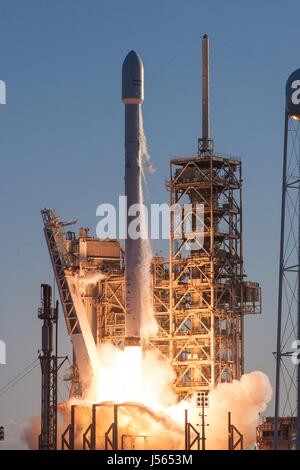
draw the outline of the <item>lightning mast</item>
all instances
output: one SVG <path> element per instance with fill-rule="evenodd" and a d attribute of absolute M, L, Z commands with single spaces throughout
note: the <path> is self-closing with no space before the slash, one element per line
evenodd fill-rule
<path fill-rule="evenodd" d="M 170 206 L 178 208 L 183 217 L 178 218 L 171 210 L 170 235 L 169 337 L 169 355 L 177 375 L 174 388 L 182 398 L 196 392 L 208 392 L 218 383 L 240 378 L 244 370 L 244 318 L 246 314 L 261 313 L 260 287 L 258 283 L 246 281 L 243 266 L 242 239 L 242 187 L 241 160 L 228 156 L 219 155 L 214 151 L 210 131 L 209 80 L 209 38 L 204 34 L 202 41 L 202 136 L 198 141 L 198 154 L 170 159 L 170 178 L 167 184 L 170 194 Z M 199 244 L 199 235 L 197 231 L 198 206 L 203 205 L 203 243 Z M 161 288 L 160 305 L 164 303 L 164 292 Z"/>

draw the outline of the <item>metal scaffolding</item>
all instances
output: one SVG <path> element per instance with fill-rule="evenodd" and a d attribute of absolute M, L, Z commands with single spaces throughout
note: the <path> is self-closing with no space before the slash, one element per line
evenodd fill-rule
<path fill-rule="evenodd" d="M 57 450 L 57 385 L 58 371 L 67 359 L 67 357 L 58 357 L 58 301 L 53 308 L 52 304 L 52 289 L 50 285 L 46 284 L 41 284 L 41 302 L 42 306 L 38 309 L 38 318 L 43 320 L 42 333 L 42 348 L 39 354 L 41 369 L 41 432 L 39 436 L 39 450 Z"/>
<path fill-rule="evenodd" d="M 198 154 L 170 160 L 170 175 L 167 185 L 170 195 L 170 234 L 169 267 L 160 268 L 162 279 L 160 286 L 153 286 L 158 302 L 164 312 L 164 322 L 168 347 L 168 355 L 177 374 L 175 389 L 181 398 L 195 392 L 211 390 L 217 383 L 231 381 L 240 377 L 244 369 L 244 315 L 261 313 L 261 294 L 259 284 L 245 281 L 243 266 L 242 225 L 242 169 L 240 160 L 229 156 L 223 156 L 214 152 L 210 131 L 209 74 L 209 41 L 205 34 L 202 41 L 202 137 L 198 142 Z M 167 286 L 164 277 L 168 270 L 169 274 Z M 163 344 L 167 348 L 167 341 Z"/>
<path fill-rule="evenodd" d="M 260 313 L 260 286 L 256 283 L 244 282 L 242 250 L 242 202 L 241 195 L 242 181 L 240 160 L 206 153 L 202 155 L 172 159 L 170 163 L 170 178 L 167 184 L 170 194 L 170 206 L 177 208 L 171 212 L 170 257 L 169 305 L 170 341 L 170 354 L 173 366 L 177 373 L 176 388 L 179 393 L 185 395 L 200 390 L 211 390 L 217 382 L 230 381 L 241 376 L 244 368 L 244 315 L 248 313 Z M 193 225 L 198 216 L 196 208 L 203 204 L 203 246 L 197 245 L 197 232 L 185 230 L 188 217 Z M 176 217 L 177 211 L 185 216 Z M 185 206 L 189 208 L 186 214 Z"/>
<path fill-rule="evenodd" d="M 244 280 L 242 249 L 241 161 L 230 157 L 221 157 L 214 154 L 172 159 L 170 163 L 170 178 L 167 184 L 170 194 L 170 206 L 182 207 L 182 213 L 184 204 L 190 204 L 192 217 L 196 217 L 195 208 L 198 203 L 204 204 L 204 240 L 203 247 L 192 250 L 190 234 L 186 234 L 184 227 L 185 219 L 181 218 L 182 230 L 178 230 L 173 210 L 171 214 L 170 258 L 154 257 L 152 263 L 153 302 L 155 315 L 159 328 L 158 335 L 143 343 L 144 349 L 156 349 L 161 356 L 172 364 L 177 376 L 174 387 L 181 398 L 197 391 L 211 390 L 216 383 L 240 377 L 243 372 L 244 364 L 243 350 L 244 344 L 243 322 L 245 314 L 261 313 L 260 288 L 258 284 Z M 109 341 L 122 348 L 124 339 L 124 278 L 122 272 L 100 282 L 101 286 L 98 307 L 98 342 Z"/>
<path fill-rule="evenodd" d="M 97 305 L 97 326 L 97 342 L 99 343 L 107 341 L 122 349 L 124 348 L 125 330 L 125 286 L 124 271 L 120 271 L 108 278 L 100 282 L 100 290 L 99 301 Z"/>

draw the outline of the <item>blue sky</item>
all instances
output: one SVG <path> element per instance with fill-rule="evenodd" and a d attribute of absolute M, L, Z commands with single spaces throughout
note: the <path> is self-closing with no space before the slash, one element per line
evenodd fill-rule
<path fill-rule="evenodd" d="M 41 282 L 52 282 L 53 277 L 42 231 L 40 211 L 43 207 L 55 207 L 63 219 L 79 219 L 80 225 L 89 226 L 94 233 L 97 221 L 95 210 L 100 202 L 116 202 L 123 189 L 123 108 L 120 95 L 122 61 L 129 50 L 136 49 L 143 58 L 145 69 L 145 100 L 143 112 L 150 153 L 157 171 L 148 178 L 150 202 L 160 202 L 169 200 L 164 184 L 169 168 L 169 156 L 196 153 L 201 127 L 200 103 L 201 93 L 201 37 L 206 32 L 211 40 L 211 72 L 212 132 L 216 151 L 242 157 L 243 164 L 244 190 L 244 259 L 249 279 L 260 282 L 263 290 L 263 315 L 246 321 L 246 370 L 264 370 L 273 381 L 274 367 L 272 352 L 275 348 L 277 279 L 278 264 L 284 97 L 285 80 L 292 71 L 299 67 L 299 1 L 247 1 L 154 0 L 150 1 L 38 0 L 0 0 L 0 80 L 5 80 L 7 87 L 7 104 L 0 107 L 0 204 L 1 208 L 0 257 L 0 338 L 7 343 L 7 366 L 0 366 L 0 388 L 36 356 L 40 341 L 40 322 L 37 318 Z M 15 428 L 40 411 L 40 379 L 38 367 L 35 372 L 0 399 L 0 423 L 11 419 Z M 70 353 L 69 342 L 61 322 L 61 354 Z"/>

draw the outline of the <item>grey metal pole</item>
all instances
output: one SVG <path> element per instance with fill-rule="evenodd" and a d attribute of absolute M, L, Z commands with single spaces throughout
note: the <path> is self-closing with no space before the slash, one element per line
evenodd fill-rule
<path fill-rule="evenodd" d="M 55 385 L 54 383 L 55 391 L 55 399 L 56 405 L 54 411 L 54 447 L 56 451 L 57 449 L 57 420 L 58 416 L 57 397 L 57 391 L 58 383 L 57 385 L 58 369 L 58 323 L 59 303 L 57 299 L 55 306 L 55 311 L 54 309 L 55 317 L 54 321 L 55 327 L 55 355 L 53 359 L 54 364 L 53 365 L 55 372 Z M 55 287 L 55 282 L 54 285 Z"/>
<path fill-rule="evenodd" d="M 298 204 L 298 280 L 297 303 L 297 339 L 298 341 L 297 346 L 298 349 L 300 345 L 300 197 L 299 195 Z M 297 405 L 296 428 L 296 449 L 300 451 L 300 364 L 299 355 L 298 353 L 297 376 Z M 300 167 L 299 165 L 298 185 L 300 185 Z M 298 191 L 300 192 L 300 186 Z M 299 164 L 300 166 L 300 161 Z"/>
<path fill-rule="evenodd" d="M 280 395 L 281 358 L 281 335 L 282 313 L 283 280 L 284 272 L 284 254 L 285 232 L 285 220 L 286 198 L 286 185 L 287 163 L 287 154 L 288 132 L 288 121 L 289 117 L 287 111 L 285 113 L 284 140 L 283 159 L 283 170 L 282 189 L 281 212 L 280 248 L 279 273 L 278 305 L 277 330 L 276 362 L 276 371 L 275 394 L 275 408 L 274 431 L 274 450 L 278 450 L 278 435 L 279 417 Z"/>
<path fill-rule="evenodd" d="M 203 151 L 207 151 L 209 149 L 210 131 L 210 124 L 209 89 L 209 40 L 207 35 L 204 35 L 202 39 L 202 131 L 203 147 Z"/>

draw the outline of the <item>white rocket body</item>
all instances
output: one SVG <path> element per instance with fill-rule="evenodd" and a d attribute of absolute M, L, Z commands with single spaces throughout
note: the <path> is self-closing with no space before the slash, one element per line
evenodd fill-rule
<path fill-rule="evenodd" d="M 128 215 L 128 210 L 134 205 L 143 203 L 141 190 L 142 180 L 140 131 L 141 119 L 141 112 L 140 108 L 144 98 L 144 73 L 143 64 L 140 58 L 135 51 L 131 51 L 126 57 L 123 63 L 122 72 L 122 100 L 125 106 L 125 194 L 127 197 L 127 236 L 125 244 L 125 345 L 140 345 L 140 339 L 142 304 L 141 291 L 140 287 L 142 280 L 142 271 L 141 267 L 143 262 L 142 243 L 141 238 L 131 238 L 129 229 L 131 221 L 135 219 L 135 215 L 132 216 Z"/>

